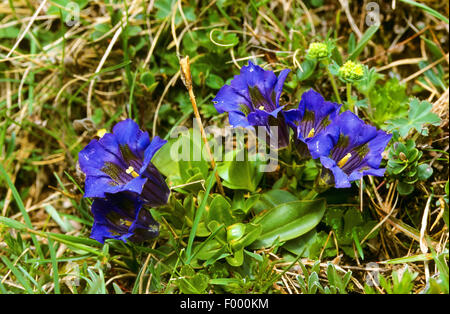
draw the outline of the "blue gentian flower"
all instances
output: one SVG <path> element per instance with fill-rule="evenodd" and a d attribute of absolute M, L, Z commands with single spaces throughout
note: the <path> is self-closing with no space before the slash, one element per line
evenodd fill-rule
<path fill-rule="evenodd" d="M 358 180 L 365 175 L 384 176 L 385 169 L 380 167 L 382 157 L 382 153 L 391 139 L 392 135 L 367 124 L 350 111 L 345 112 L 336 117 L 332 123 L 326 131 L 313 138 L 308 144 L 311 155 L 314 159 L 320 158 L 320 162 L 325 168 L 330 170 L 334 178 L 334 184 L 336 188 L 343 188 L 350 187 L 352 181 Z"/>
<path fill-rule="evenodd" d="M 243 66 L 239 75 L 236 75 L 229 85 L 224 85 L 213 100 L 215 107 L 219 113 L 228 112 L 230 125 L 237 127 L 251 128 L 253 126 L 265 126 L 270 137 L 270 126 L 278 126 L 278 148 L 286 147 L 289 143 L 289 132 L 282 109 L 279 102 L 283 87 L 284 82 L 290 70 L 286 69 L 281 72 L 278 77 L 271 71 L 262 68 L 249 62 L 248 66 Z"/>
<path fill-rule="evenodd" d="M 90 237 L 102 243 L 107 239 L 116 239 L 125 242 L 129 240 L 132 242 L 141 242 L 156 237 L 159 233 L 159 224 L 153 218 L 148 210 L 144 207 L 144 203 L 137 194 L 129 192 L 120 192 L 113 194 L 106 193 L 106 198 L 98 198 L 93 201 L 91 209 L 94 217 L 94 223 Z"/>
<path fill-rule="evenodd" d="M 151 142 L 147 132 L 143 132 L 133 120 L 127 119 L 116 124 L 113 128 L 113 132 L 104 134 L 100 139 L 93 139 L 79 154 L 79 163 L 82 171 L 86 174 L 85 189 L 85 197 L 104 198 L 107 193 L 116 193 L 127 191 L 139 194 L 145 203 L 151 206 L 159 206 L 167 203 L 170 191 L 163 177 L 151 162 L 153 155 L 167 142 L 156 136 Z"/>
<path fill-rule="evenodd" d="M 301 100 L 298 106 L 298 109 L 287 110 L 285 113 L 288 124 L 293 128 L 297 139 L 306 144 L 310 140 L 325 130 L 339 114 L 341 105 L 331 102 L 325 101 L 321 94 L 311 89 L 302 94 Z"/>

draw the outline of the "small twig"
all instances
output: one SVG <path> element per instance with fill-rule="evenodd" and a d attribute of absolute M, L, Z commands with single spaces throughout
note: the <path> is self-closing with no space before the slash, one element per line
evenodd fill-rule
<path fill-rule="evenodd" d="M 25 30 L 23 32 L 18 39 L 11 50 L 10 50 L 6 56 L 6 58 L 9 58 L 14 51 L 18 46 L 28 32 L 35 20 L 38 15 L 44 6 L 46 4 L 47 0 L 43 0 L 40 5 L 36 11 L 33 15 Z"/>
<path fill-rule="evenodd" d="M 153 39 L 151 45 L 150 49 L 147 55 L 142 67 L 145 68 L 146 68 L 153 54 L 153 52 L 155 48 L 162 31 L 165 27 L 167 22 L 167 19 L 165 19 L 161 24 L 159 28 L 158 29 L 157 33 Z"/>
<path fill-rule="evenodd" d="M 357 26 L 356 25 L 350 11 L 349 6 L 348 0 L 339 0 L 340 3 L 343 8 L 346 15 L 349 23 L 354 33 L 357 35 L 358 39 L 359 39 L 363 36 L 361 32 Z"/>
<path fill-rule="evenodd" d="M 180 71 L 178 71 L 171 79 L 166 86 L 161 96 L 157 106 L 155 110 L 153 122 L 152 137 L 155 137 L 156 133 L 156 127 L 159 110 L 161 106 L 165 96 L 167 93 L 170 87 L 173 86 L 178 79 L 180 75 Z"/>
<path fill-rule="evenodd" d="M 419 71 L 411 75 L 399 82 L 399 84 L 403 84 L 427 71 L 448 58 L 449 54 L 446 55 L 432 63 L 427 66 Z"/>
<path fill-rule="evenodd" d="M 182 81 L 188 90 L 189 95 L 191 103 L 193 107 L 194 112 L 206 149 L 207 153 L 208 153 L 212 168 L 215 169 L 216 165 L 212 154 L 209 145 L 201 120 L 193 90 L 191 75 L 189 60 L 189 56 L 187 56 L 180 60 L 181 72 Z M 216 170 L 215 175 L 219 191 L 223 195 L 225 195 L 221 181 Z"/>
<path fill-rule="evenodd" d="M 141 274 L 139 280 L 139 294 L 142 294 L 143 286 L 143 279 L 149 263 L 150 259 L 153 255 L 153 253 L 149 253 L 144 263 Z M 156 245 L 156 241 L 154 241 L 152 247 L 152 249 L 154 249 Z"/>
<path fill-rule="evenodd" d="M 170 190 L 174 190 L 175 189 L 180 188 L 191 185 L 199 183 L 201 183 L 202 187 L 206 190 L 205 184 L 204 186 L 205 180 L 203 179 L 199 180 L 198 180 L 183 184 L 175 186 L 172 186 L 171 185 Z"/>
<path fill-rule="evenodd" d="M 428 219 L 429 211 L 430 206 L 433 195 L 431 194 L 428 199 L 424 210 L 421 225 L 419 242 L 421 251 L 424 254 L 428 253 L 428 246 L 425 239 L 425 235 L 428 223 Z M 424 261 L 424 265 L 426 282 L 430 281 L 429 280 L 429 272 L 428 261 Z"/>
<path fill-rule="evenodd" d="M 377 69 L 377 72 L 380 72 L 386 70 L 390 68 L 395 67 L 402 65 L 405 65 L 416 64 L 421 61 L 424 61 L 425 59 L 421 57 L 419 58 L 409 58 L 405 59 L 397 60 L 388 64 Z"/>
<path fill-rule="evenodd" d="M 362 245 L 368 238 L 371 234 L 385 223 L 389 218 L 394 211 L 395 207 L 396 206 L 392 207 L 390 212 L 374 227 L 373 227 L 367 235 L 361 240 L 360 244 Z"/>

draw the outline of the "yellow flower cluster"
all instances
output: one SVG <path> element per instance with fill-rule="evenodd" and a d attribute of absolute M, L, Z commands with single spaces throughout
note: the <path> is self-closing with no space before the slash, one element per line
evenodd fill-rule
<path fill-rule="evenodd" d="M 358 80 L 362 78 L 364 74 L 364 70 L 362 65 L 360 63 L 356 63 L 350 60 L 343 65 L 339 68 L 339 75 L 342 79 L 350 81 L 354 81 Z"/>

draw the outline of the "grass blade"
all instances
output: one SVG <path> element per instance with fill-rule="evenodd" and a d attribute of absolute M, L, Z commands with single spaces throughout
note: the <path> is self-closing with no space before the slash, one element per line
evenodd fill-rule
<path fill-rule="evenodd" d="M 28 294 L 34 294 L 33 288 L 31 286 L 28 280 L 26 280 L 23 276 L 21 271 L 13 265 L 13 263 L 5 256 L 1 256 L 1 258 L 3 262 L 11 271 L 19 282 L 23 287 Z"/>
<path fill-rule="evenodd" d="M 58 271 L 58 263 L 56 259 L 56 254 L 54 244 L 54 243 L 49 236 L 48 239 L 48 245 L 50 253 L 52 264 L 53 272 L 54 290 L 55 294 L 60 294 L 59 276 Z"/>
<path fill-rule="evenodd" d="M 444 16 L 438 12 L 424 4 L 411 0 L 400 0 L 400 1 L 408 4 L 413 5 L 422 9 L 431 15 L 443 21 L 448 24 L 449 24 L 449 19 Z"/>
<path fill-rule="evenodd" d="M 10 178 L 8 174 L 1 163 L 0 164 L 0 172 L 2 175 L 7 184 L 11 190 L 14 198 L 25 221 L 25 224 L 31 229 L 33 229 L 32 223 L 27 211 L 26 210 L 21 198 L 16 188 Z M 31 237 L 34 244 L 36 248 L 36 250 L 41 258 L 44 258 L 44 255 L 41 249 L 39 242 L 36 237 L 35 235 L 31 234 Z"/>
<path fill-rule="evenodd" d="M 350 60 L 355 60 L 360 54 L 368 43 L 369 41 L 378 30 L 379 29 L 379 25 L 371 25 L 365 32 L 359 41 L 355 48 L 350 54 L 348 58 Z"/>
<path fill-rule="evenodd" d="M 208 196 L 209 196 L 210 192 L 215 180 L 215 177 L 216 169 L 214 169 L 209 178 L 207 185 L 206 191 L 204 195 L 204 197 L 196 213 L 193 224 L 190 234 L 186 251 L 187 260 L 187 264 L 189 264 L 192 258 L 191 253 L 193 243 L 197 229 L 197 228 L 206 206 Z"/>

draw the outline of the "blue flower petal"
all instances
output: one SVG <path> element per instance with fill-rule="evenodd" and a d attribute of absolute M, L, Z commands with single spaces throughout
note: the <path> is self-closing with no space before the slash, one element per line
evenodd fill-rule
<path fill-rule="evenodd" d="M 234 111 L 230 111 L 229 114 L 229 122 L 231 126 L 235 127 L 239 127 L 250 128 L 252 127 L 247 118 L 243 113 Z"/>
<path fill-rule="evenodd" d="M 280 131 L 281 137 L 279 141 L 280 148 L 287 146 L 289 142 L 289 133 L 284 116 L 282 113 L 283 108 L 279 106 L 279 100 L 284 82 L 290 70 L 283 70 L 277 78 L 273 71 L 265 70 L 249 61 L 247 66 L 242 67 L 239 75 L 234 76 L 229 85 L 223 86 L 213 100 L 218 113 L 229 112 L 229 123 L 234 127 L 239 127 L 250 128 L 253 126 L 265 126 L 268 133 L 270 133 L 270 126 L 278 126 L 283 128 Z"/>
<path fill-rule="evenodd" d="M 325 133 L 308 141 L 308 147 L 314 159 L 319 157 L 323 166 L 331 170 L 335 178 L 335 187 L 340 188 L 349 186 L 350 182 L 361 179 L 365 175 L 383 176 L 386 169 L 379 169 L 382 157 L 382 153 L 386 147 L 392 136 L 381 130 L 377 131 L 375 127 L 367 124 L 350 111 L 346 111 L 337 117 L 332 124 L 327 129 Z"/>
<path fill-rule="evenodd" d="M 147 147 L 150 143 L 149 134 L 146 132 L 141 131 L 137 123 L 130 119 L 127 119 L 117 123 L 113 128 L 113 134 L 115 135 L 118 142 L 120 146 L 126 145 L 130 148 L 131 152 L 137 157 L 142 158 L 142 153 Z"/>
<path fill-rule="evenodd" d="M 298 109 L 292 109 L 284 111 L 287 123 L 291 126 L 296 129 L 295 121 L 297 121 L 301 120 L 302 114 L 302 112 Z"/>
<path fill-rule="evenodd" d="M 235 89 L 228 85 L 224 85 L 219 91 L 215 98 L 213 99 L 214 105 L 216 109 L 219 113 L 234 111 L 242 111 L 245 115 L 245 111 L 250 111 L 252 107 L 250 101 L 236 91 Z"/>
<path fill-rule="evenodd" d="M 258 110 L 258 109 L 250 113 L 247 118 L 250 125 L 257 126 L 265 126 L 268 124 L 268 120 L 270 115 L 271 114 L 263 110 Z"/>
<path fill-rule="evenodd" d="M 367 156 L 366 155 L 367 163 L 368 165 L 373 168 L 378 168 L 381 162 L 382 158 L 382 154 L 392 137 L 392 134 L 388 134 L 385 132 L 381 130 L 379 130 L 375 138 L 371 140 L 368 144 L 369 148 L 369 152 Z"/>
<path fill-rule="evenodd" d="M 112 133 L 105 134 L 100 140 L 92 140 L 79 154 L 79 161 L 81 169 L 86 175 L 85 190 L 85 197 L 104 198 L 106 193 L 118 193 L 126 191 L 144 195 L 151 206 L 161 206 L 167 202 L 170 191 L 163 177 L 150 161 L 154 155 L 167 141 L 156 136 L 150 143 L 148 132 L 142 132 L 134 121 L 127 119 L 115 125 Z"/>
<path fill-rule="evenodd" d="M 375 127 L 367 124 L 352 112 L 348 110 L 339 115 L 335 120 L 335 122 L 340 128 L 341 133 L 349 137 L 350 141 L 350 145 L 354 147 L 364 144 L 376 137 L 377 131 Z"/>
<path fill-rule="evenodd" d="M 146 149 L 144 153 L 143 165 L 139 171 L 139 174 L 142 174 L 147 168 L 154 155 L 161 147 L 167 143 L 167 140 L 161 139 L 160 137 L 156 136 L 152 139 L 152 140 L 150 144 Z"/>
<path fill-rule="evenodd" d="M 351 183 L 350 182 L 347 174 L 338 167 L 335 161 L 330 158 L 321 156 L 320 159 L 321 162 L 324 167 L 332 171 L 334 177 L 335 183 L 335 187 L 338 188 L 346 188 L 351 187 Z"/>
<path fill-rule="evenodd" d="M 362 171 L 363 175 L 368 175 L 377 176 L 381 177 L 384 176 L 385 170 L 387 169 L 383 168 L 378 168 L 380 169 L 367 169 Z"/>
<path fill-rule="evenodd" d="M 300 102 L 298 108 L 303 112 L 306 110 L 314 111 L 319 110 L 321 106 L 324 101 L 324 99 L 321 94 L 311 89 L 310 89 L 302 94 Z"/>
<path fill-rule="evenodd" d="M 126 243 L 128 239 L 134 242 L 139 242 L 158 236 L 159 226 L 148 211 L 143 208 L 143 203 L 137 194 L 124 192 L 116 194 L 107 194 L 105 199 L 95 199 L 91 207 L 94 218 L 94 224 L 90 237 L 102 243 L 109 238 L 121 240 Z"/>
<path fill-rule="evenodd" d="M 359 180 L 364 176 L 364 173 L 361 171 L 354 171 L 348 176 L 348 180 L 351 182 Z"/>
<path fill-rule="evenodd" d="M 243 66 L 240 71 L 240 75 L 235 76 L 233 80 L 230 83 L 231 87 L 239 93 L 248 99 L 250 99 L 250 95 L 247 87 L 257 87 L 262 94 L 266 97 L 271 97 L 271 92 L 272 92 L 277 81 L 276 75 L 271 71 L 265 70 L 249 61 L 248 66 Z"/>
<path fill-rule="evenodd" d="M 287 113 L 288 124 L 293 128 L 299 140 L 306 143 L 308 139 L 326 131 L 339 113 L 341 106 L 339 104 L 326 101 L 324 99 L 320 94 L 312 89 L 310 89 L 303 93 L 297 109 L 292 110 Z"/>
<path fill-rule="evenodd" d="M 279 99 L 280 99 L 284 83 L 286 79 L 288 74 L 290 73 L 290 69 L 285 69 L 281 71 L 277 79 L 276 86 L 275 84 L 274 90 L 275 94 L 276 106 L 279 107 Z"/>
<path fill-rule="evenodd" d="M 111 150 L 106 150 L 103 145 L 100 144 L 98 140 L 94 139 L 83 149 L 79 153 L 79 162 L 81 170 L 88 176 L 102 176 L 106 174 L 101 170 L 104 166 L 106 162 L 112 163 L 117 165 L 120 167 L 125 167 L 123 160 L 111 152 Z"/>
<path fill-rule="evenodd" d="M 147 182 L 147 178 L 141 177 L 137 177 L 132 179 L 125 184 L 118 184 L 111 179 L 110 177 L 106 176 L 87 176 L 85 182 L 85 192 L 84 197 L 99 198 L 105 197 L 105 193 L 116 193 L 126 191 L 132 192 L 140 194 L 141 193 L 145 183 Z"/>
<path fill-rule="evenodd" d="M 310 139 L 307 139 L 306 143 L 307 145 L 312 158 L 316 159 L 322 156 L 327 156 L 331 153 L 330 152 L 335 145 L 335 142 L 331 133 L 322 133 Z"/>
<path fill-rule="evenodd" d="M 141 197 L 144 199 L 147 204 L 153 207 L 161 206 L 167 203 L 170 194 L 170 190 L 161 174 L 151 162 L 147 168 L 145 172 L 141 174 L 147 179 L 147 180 L 141 193 Z"/>

